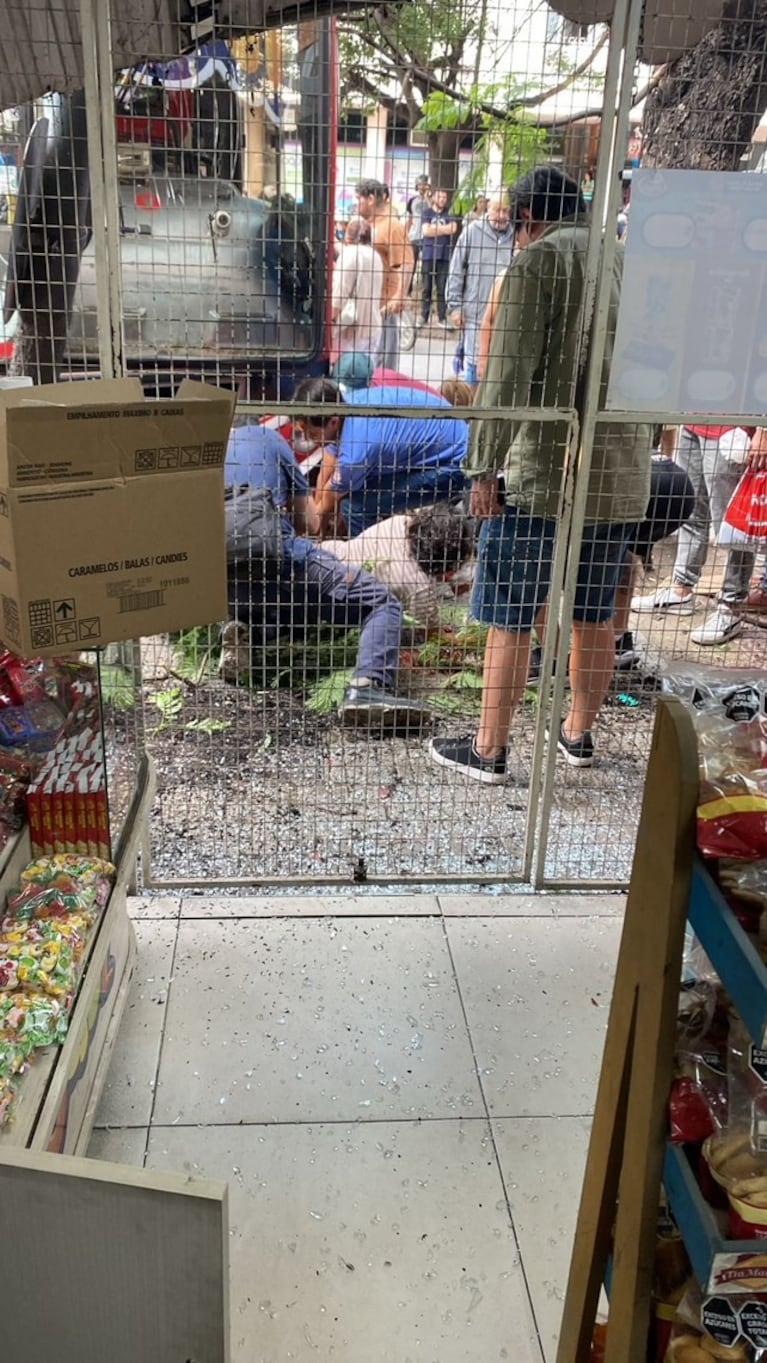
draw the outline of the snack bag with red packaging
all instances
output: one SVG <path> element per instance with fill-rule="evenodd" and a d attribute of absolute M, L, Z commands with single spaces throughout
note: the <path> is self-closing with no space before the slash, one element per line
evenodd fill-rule
<path fill-rule="evenodd" d="M 767 472 L 746 468 L 735 490 L 726 509 L 719 532 L 717 542 L 721 546 L 742 548 L 763 546 L 767 537 Z"/>
<path fill-rule="evenodd" d="M 705 857 L 745 860 L 767 859 L 767 674 L 730 669 L 717 669 L 695 664 L 674 664 L 664 674 L 664 688 L 679 696 L 690 708 L 698 738 L 700 789 L 697 824 L 698 846 Z"/>
<path fill-rule="evenodd" d="M 17 697 L 16 704 L 24 704 L 28 702 L 49 699 L 58 700 L 58 685 L 55 661 L 36 658 L 30 659 L 23 659 L 5 650 L 0 655 L 0 667 Z"/>

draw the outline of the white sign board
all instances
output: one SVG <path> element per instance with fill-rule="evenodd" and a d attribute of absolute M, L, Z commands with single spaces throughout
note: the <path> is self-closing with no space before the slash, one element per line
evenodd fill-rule
<path fill-rule="evenodd" d="M 631 410 L 725 414 L 759 414 L 767 412 L 767 174 L 640 169 L 633 176 L 625 268 L 607 406 L 612 411 Z"/>

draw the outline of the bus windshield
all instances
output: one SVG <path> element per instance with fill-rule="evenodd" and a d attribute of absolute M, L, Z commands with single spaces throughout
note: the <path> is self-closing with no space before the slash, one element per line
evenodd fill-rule
<path fill-rule="evenodd" d="M 172 390 L 184 375 L 194 374 L 236 388 L 242 397 L 270 397 L 291 390 L 296 377 L 324 352 L 325 289 L 331 236 L 334 121 L 331 75 L 331 19 L 226 42 L 214 40 L 190 56 L 144 64 L 118 74 L 115 95 L 119 194 L 124 367 L 160 391 Z M 71 298 L 62 371 L 85 374 L 98 367 L 97 285 L 94 244 L 86 232 Z M 66 136 L 66 119 L 48 110 L 48 163 L 57 136 Z M 57 206 L 54 201 L 45 215 L 49 224 Z"/>

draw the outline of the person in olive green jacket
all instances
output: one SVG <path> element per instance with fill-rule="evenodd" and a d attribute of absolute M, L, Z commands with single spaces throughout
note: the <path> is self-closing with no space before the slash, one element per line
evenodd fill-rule
<path fill-rule="evenodd" d="M 511 197 L 518 251 L 502 285 L 485 374 L 474 404 L 499 409 L 499 416 L 475 422 L 471 445 L 463 466 L 472 483 L 471 511 L 482 522 L 472 608 L 474 617 L 490 626 L 484 661 L 482 705 L 478 733 L 463 739 L 433 739 L 429 751 L 436 762 L 487 784 L 500 784 L 506 779 L 508 735 L 514 711 L 526 685 L 533 627 L 548 602 L 567 445 L 567 422 L 519 421 L 508 415 L 508 408 L 579 408 L 588 328 L 584 313 L 585 272 L 589 224 L 577 185 L 554 166 L 535 168 L 512 189 Z M 651 433 L 649 426 L 600 422 L 594 441 L 574 612 L 570 666 L 572 706 L 555 737 L 570 765 L 592 766 L 594 751 L 591 729 L 609 687 L 616 659 L 612 620 L 616 584 L 633 526 L 644 518 L 649 496 Z M 602 399 L 607 390 L 623 260 L 618 252 L 609 304 L 608 339 L 602 376 Z"/>

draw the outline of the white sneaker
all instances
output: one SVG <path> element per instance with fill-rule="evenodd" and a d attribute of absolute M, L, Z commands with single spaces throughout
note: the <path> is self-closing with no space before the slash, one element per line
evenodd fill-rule
<path fill-rule="evenodd" d="M 690 636 L 691 642 L 703 646 L 713 646 L 725 643 L 731 639 L 737 637 L 743 630 L 743 620 L 737 616 L 725 605 L 719 605 L 707 618 L 700 627 L 693 631 Z"/>
<path fill-rule="evenodd" d="M 631 610 L 640 613 L 659 612 L 661 611 L 677 615 L 693 615 L 695 607 L 695 601 L 693 592 L 686 596 L 679 596 L 672 586 L 667 586 L 647 595 L 631 598 Z"/>

